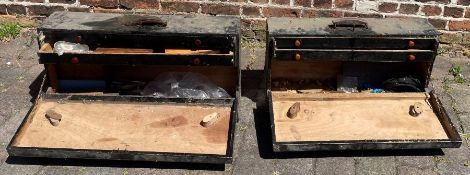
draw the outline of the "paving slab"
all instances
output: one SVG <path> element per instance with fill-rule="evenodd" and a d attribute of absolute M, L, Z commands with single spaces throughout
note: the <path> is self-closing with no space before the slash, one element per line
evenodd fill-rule
<path fill-rule="evenodd" d="M 393 175 L 397 174 L 396 164 L 395 159 L 395 157 L 391 156 L 389 157 L 356 157 L 356 165 L 357 163 L 356 170 L 356 174 L 372 174 L 389 175 Z"/>
<path fill-rule="evenodd" d="M 315 170 L 315 174 L 327 174 L 346 175 L 353 175 L 355 174 L 356 162 L 354 158 L 348 157 L 329 157 L 325 158 L 318 158 L 316 162 Z"/>
<path fill-rule="evenodd" d="M 36 49 L 38 45 L 28 43 L 35 34 L 30 34 L 7 43 L 0 43 L 0 105 L 0 148 L 0 172 L 11 175 L 20 174 L 185 174 L 266 174 L 270 175 L 287 174 L 470 174 L 469 167 L 465 166 L 470 157 L 468 144 L 464 144 L 460 149 L 444 149 L 439 152 L 426 150 L 395 152 L 380 151 L 346 152 L 296 153 L 273 153 L 272 148 L 269 118 L 266 112 L 264 76 L 264 48 L 246 47 L 242 50 L 242 96 L 239 102 L 239 120 L 237 124 L 234 145 L 234 159 L 232 165 L 218 165 L 151 162 L 131 162 L 88 160 L 79 160 L 16 158 L 7 157 L 5 148 L 21 122 L 32 105 L 33 100 L 37 94 L 38 84 L 42 78 L 43 67 L 37 63 Z M 464 77 L 470 77 L 469 59 L 442 55 L 437 58 L 433 71 L 431 85 L 441 98 L 445 107 L 453 115 L 452 120 L 462 134 L 469 133 L 470 129 L 469 113 L 470 109 L 468 95 L 470 89 L 467 84 L 445 84 L 445 79 L 452 78 L 448 71 L 451 66 L 455 64 L 464 65 Z"/>

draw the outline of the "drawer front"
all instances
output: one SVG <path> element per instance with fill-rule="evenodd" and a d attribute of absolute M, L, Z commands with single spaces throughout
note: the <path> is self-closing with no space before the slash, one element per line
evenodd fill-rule
<path fill-rule="evenodd" d="M 43 35 L 46 36 L 45 41 L 51 43 L 58 41 L 78 42 L 87 45 L 91 48 L 103 47 L 118 48 L 151 48 L 155 50 L 161 50 L 167 48 L 177 48 L 200 49 L 219 49 L 232 50 L 235 46 L 236 41 L 235 36 L 225 35 L 227 36 L 213 35 L 176 35 L 172 34 L 166 35 L 150 35 L 135 33 L 137 34 L 112 34 L 111 32 L 106 34 L 100 33 L 67 32 L 52 32 L 43 32 Z"/>
<path fill-rule="evenodd" d="M 69 53 L 65 53 L 60 56 L 55 53 L 43 53 L 39 52 L 39 60 L 40 64 L 95 64 L 118 65 L 193 65 L 197 66 L 218 65 L 228 66 L 230 65 L 237 66 L 234 62 L 235 59 L 234 54 L 168 54 L 161 53 L 139 54 L 113 54 L 85 53 L 81 54 Z"/>
<path fill-rule="evenodd" d="M 394 50 L 392 49 L 400 50 L 415 49 L 434 50 L 437 46 L 437 41 L 434 39 L 406 38 L 363 38 L 341 37 L 281 37 L 275 38 L 276 44 L 277 49 L 379 49 Z"/>
<path fill-rule="evenodd" d="M 281 60 L 292 60 L 321 61 L 358 61 L 381 62 L 433 62 L 435 57 L 435 52 L 427 50 L 356 50 L 348 49 L 350 50 L 342 49 L 278 49 L 274 51 L 274 59 Z"/>

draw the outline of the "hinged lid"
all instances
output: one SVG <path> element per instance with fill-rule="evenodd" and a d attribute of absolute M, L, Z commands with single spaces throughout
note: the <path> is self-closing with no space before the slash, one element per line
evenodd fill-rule
<path fill-rule="evenodd" d="M 268 28 L 270 36 L 279 36 L 283 35 L 296 36 L 323 36 L 327 37 L 334 36 L 355 36 L 359 37 L 372 36 L 389 37 L 404 36 L 435 37 L 440 34 L 426 19 L 392 18 L 378 19 L 380 18 L 268 18 Z"/>
<path fill-rule="evenodd" d="M 55 12 L 46 19 L 38 29 L 40 31 L 83 31 L 113 33 L 126 33 L 135 34 L 139 33 L 152 34 L 188 34 L 192 35 L 199 34 L 224 35 L 230 34 L 233 35 L 238 35 L 240 28 L 239 18 L 228 16 L 192 16 L 170 15 L 135 15 L 125 14 L 103 13 L 95 13 L 93 14 L 77 12 Z"/>

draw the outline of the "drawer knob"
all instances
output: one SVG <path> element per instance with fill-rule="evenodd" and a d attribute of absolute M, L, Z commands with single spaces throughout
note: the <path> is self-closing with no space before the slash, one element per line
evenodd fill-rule
<path fill-rule="evenodd" d="M 408 46 L 411 48 L 415 46 L 415 42 L 411 40 L 408 42 Z"/>
<path fill-rule="evenodd" d="M 73 64 L 75 64 L 79 63 L 79 59 L 76 57 L 72 57 L 74 58 L 71 58 L 70 62 Z"/>
<path fill-rule="evenodd" d="M 199 58 L 195 58 L 193 61 L 194 66 L 195 65 L 199 65 L 200 63 L 201 62 Z"/>
<path fill-rule="evenodd" d="M 299 48 L 301 45 L 301 44 L 300 40 L 295 40 L 295 44 L 294 42 L 295 47 Z"/>
<path fill-rule="evenodd" d="M 77 43 L 81 43 L 82 39 L 83 38 L 79 35 L 75 37 L 75 42 Z"/>
<path fill-rule="evenodd" d="M 298 53 L 296 53 L 295 56 L 295 60 L 297 61 L 301 60 L 301 55 Z"/>
<path fill-rule="evenodd" d="M 201 46 L 202 42 L 202 41 L 198 39 L 197 38 L 194 42 L 196 46 L 199 46 L 197 47 Z"/>
<path fill-rule="evenodd" d="M 411 55 L 408 56 L 408 60 L 410 61 L 414 61 L 416 58 L 416 56 L 411 54 Z"/>

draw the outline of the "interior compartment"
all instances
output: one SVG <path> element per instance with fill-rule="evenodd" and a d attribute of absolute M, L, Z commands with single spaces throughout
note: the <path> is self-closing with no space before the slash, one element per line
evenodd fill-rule
<path fill-rule="evenodd" d="M 399 63 L 375 62 L 351 62 L 329 61 L 320 62 L 312 61 L 284 61 L 272 60 L 271 65 L 271 93 L 274 130 L 276 142 L 328 141 L 345 141 L 384 140 L 436 140 L 449 139 L 441 120 L 441 114 L 435 112 L 437 106 L 433 106 L 428 94 L 425 90 L 432 63 L 423 62 L 403 62 Z M 390 78 L 404 77 L 408 75 L 417 79 L 421 82 L 418 90 L 414 92 L 381 91 L 380 93 L 372 92 L 371 88 L 383 88 L 381 83 Z M 338 83 L 342 76 L 357 77 L 357 92 L 344 93 L 338 90 Z M 416 102 L 422 104 L 422 113 L 417 116 L 412 116 L 409 111 Z M 297 102 L 300 107 L 295 118 L 289 117 L 289 111 Z"/>
<path fill-rule="evenodd" d="M 217 105 L 162 103 L 139 103 L 87 101 L 64 101 L 48 99 L 43 99 L 38 102 L 19 131 L 13 143 L 14 147 L 55 148 L 82 149 L 93 150 L 113 150 L 159 152 L 206 154 L 221 155 L 226 155 L 229 144 L 232 102 Z M 63 115 L 59 125 L 53 126 L 45 116 L 46 110 L 52 109 Z M 208 127 L 204 127 L 199 124 L 205 116 L 215 112 L 220 114 L 219 121 Z"/>

